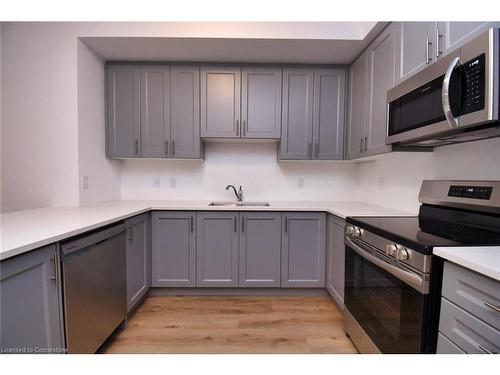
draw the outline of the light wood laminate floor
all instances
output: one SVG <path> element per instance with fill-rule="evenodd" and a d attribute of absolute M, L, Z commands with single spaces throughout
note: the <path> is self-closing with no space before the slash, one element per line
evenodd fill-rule
<path fill-rule="evenodd" d="M 127 329 L 119 332 L 103 347 L 101 352 L 108 353 L 357 353 L 356 349 L 344 332 L 341 313 L 327 296 L 306 297 L 302 296 L 287 297 L 277 296 L 255 297 L 186 297 L 152 296 L 147 298 L 129 320 Z"/>

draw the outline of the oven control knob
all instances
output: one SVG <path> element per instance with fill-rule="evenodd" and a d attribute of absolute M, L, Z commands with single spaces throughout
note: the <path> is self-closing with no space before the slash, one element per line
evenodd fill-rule
<path fill-rule="evenodd" d="M 399 260 L 406 260 L 409 258 L 409 254 L 406 248 L 405 248 L 401 246 L 397 246 L 396 259 Z"/>
<path fill-rule="evenodd" d="M 354 229 L 352 225 L 348 225 L 346 228 L 346 234 L 348 235 L 352 235 L 353 231 L 353 229 Z"/>
<path fill-rule="evenodd" d="M 361 237 L 361 235 L 362 233 L 360 228 L 354 227 L 353 226 L 352 236 L 358 238 L 356 237 Z"/>
<path fill-rule="evenodd" d="M 388 244 L 390 245 L 386 245 L 386 254 L 390 256 L 396 256 L 397 250 L 397 245 L 393 244 Z"/>

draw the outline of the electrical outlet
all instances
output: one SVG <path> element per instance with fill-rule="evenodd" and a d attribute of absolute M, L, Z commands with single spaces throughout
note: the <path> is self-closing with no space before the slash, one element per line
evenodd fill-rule
<path fill-rule="evenodd" d="M 299 189 L 303 189 L 305 184 L 305 181 L 303 177 L 299 177 L 297 180 L 297 186 Z"/>
<path fill-rule="evenodd" d="M 154 177 L 153 178 L 153 187 L 158 188 L 159 188 L 161 184 L 161 180 L 160 177 L 156 176 Z"/>
<path fill-rule="evenodd" d="M 82 176 L 82 179 L 81 184 L 82 190 L 88 190 L 89 188 L 89 177 L 87 176 Z"/>
<path fill-rule="evenodd" d="M 176 188 L 176 178 L 174 177 L 170 177 L 169 182 L 169 187 L 173 189 Z"/>

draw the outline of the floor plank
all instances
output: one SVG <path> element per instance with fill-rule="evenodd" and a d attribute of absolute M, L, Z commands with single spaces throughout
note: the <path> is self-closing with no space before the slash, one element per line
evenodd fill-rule
<path fill-rule="evenodd" d="M 301 297 L 268 296 L 262 297 L 209 297 L 187 296 L 183 297 L 153 296 L 147 298 L 129 320 L 127 329 L 119 332 L 101 349 L 102 353 L 357 353 L 356 349 L 344 333 L 341 313 L 327 296 Z"/>

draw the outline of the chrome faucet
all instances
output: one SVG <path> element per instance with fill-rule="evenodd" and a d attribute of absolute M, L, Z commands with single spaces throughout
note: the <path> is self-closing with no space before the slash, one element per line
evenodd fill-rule
<path fill-rule="evenodd" d="M 233 189 L 235 196 L 236 194 L 237 199 L 239 202 L 243 201 L 243 195 L 242 186 L 239 186 L 239 190 L 237 191 L 234 185 L 229 185 L 224 189 L 229 190 L 231 188 Z"/>

